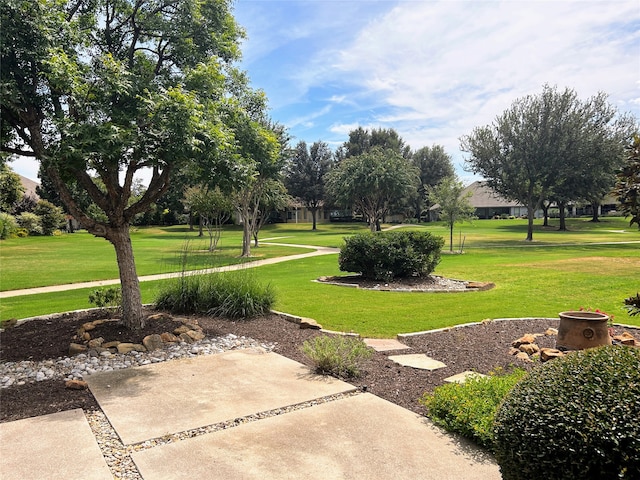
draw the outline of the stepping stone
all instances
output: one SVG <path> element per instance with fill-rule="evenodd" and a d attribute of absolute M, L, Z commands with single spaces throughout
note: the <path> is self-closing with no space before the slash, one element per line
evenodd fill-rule
<path fill-rule="evenodd" d="M 363 479 L 389 480 L 406 479 L 437 480 L 457 479 L 474 480 L 499 480 L 501 476 L 495 460 L 466 439 L 449 436 L 434 426 L 425 418 L 371 394 L 366 393 L 250 422 L 230 428 L 135 452 L 132 457 L 144 480 L 184 480 L 218 478 L 229 480 L 296 480 Z"/>
<path fill-rule="evenodd" d="M 431 358 L 424 354 L 408 354 L 404 355 L 397 355 L 387 357 L 392 361 L 401 365 L 419 369 L 429 370 L 430 371 L 446 367 L 444 363 Z"/>
<path fill-rule="evenodd" d="M 125 445 L 133 444 L 154 438 L 210 425 L 331 395 L 355 390 L 354 386 L 331 377 L 313 374 L 308 367 L 275 353 L 265 353 L 255 349 L 243 349 L 212 355 L 208 355 L 89 375 L 85 379 L 99 404 Z"/>
<path fill-rule="evenodd" d="M 75 409 L 41 416 L 28 418 L 0 424 L 0 442 L 3 452 L 0 456 L 0 477 L 4 480 L 20 480 L 29 479 L 33 480 L 66 479 L 79 478 L 97 480 L 112 480 L 113 478 L 82 409 Z"/>
<path fill-rule="evenodd" d="M 395 339 L 382 339 L 366 338 L 362 341 L 364 341 L 366 345 L 372 348 L 376 351 L 381 351 L 379 352 L 398 350 L 409 349 L 409 347 Z"/>
<path fill-rule="evenodd" d="M 454 383 L 463 383 L 469 378 L 474 377 L 478 378 L 488 376 L 477 372 L 470 371 L 466 371 L 461 373 L 454 375 L 444 379 L 445 382 Z"/>

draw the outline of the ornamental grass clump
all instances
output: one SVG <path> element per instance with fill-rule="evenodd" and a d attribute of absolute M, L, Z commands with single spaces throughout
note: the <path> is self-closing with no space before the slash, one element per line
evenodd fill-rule
<path fill-rule="evenodd" d="M 451 383 L 442 385 L 435 388 L 432 394 L 425 394 L 420 401 L 427 409 L 428 415 L 435 424 L 472 440 L 478 444 L 489 449 L 493 449 L 493 422 L 498 407 L 509 391 L 526 375 L 526 371 L 522 369 L 515 369 L 512 373 L 504 374 L 498 370 L 485 377 L 478 375 L 468 377 L 464 383 Z"/>
<path fill-rule="evenodd" d="M 495 420 L 494 437 L 495 447 L 494 452 L 504 480 L 516 480 L 538 478 L 553 478 L 557 480 L 590 479 L 640 479 L 640 348 L 609 345 L 574 352 L 545 364 L 535 369 L 509 393 L 499 408 Z"/>
<path fill-rule="evenodd" d="M 215 273 L 196 275 L 183 274 L 178 278 L 165 284 L 156 298 L 156 308 L 170 311 L 174 313 L 202 313 L 214 316 L 230 318 L 249 318 L 269 313 L 276 299 L 275 290 L 271 284 L 261 284 L 254 275 L 244 269 L 237 272 Z"/>
<path fill-rule="evenodd" d="M 305 341 L 301 347 L 304 354 L 315 363 L 317 372 L 323 374 L 328 374 L 340 378 L 358 377 L 360 374 L 360 369 L 363 361 L 369 358 L 372 354 L 371 349 L 359 338 L 344 336 L 329 336 L 323 335 Z"/>

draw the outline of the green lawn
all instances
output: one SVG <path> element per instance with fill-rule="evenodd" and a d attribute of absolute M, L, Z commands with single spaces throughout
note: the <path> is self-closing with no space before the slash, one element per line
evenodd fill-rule
<path fill-rule="evenodd" d="M 640 243 L 620 243 L 640 241 L 640 232 L 622 219 L 608 218 L 597 225 L 579 218 L 569 220 L 570 232 L 560 232 L 537 225 L 533 243 L 524 242 L 527 222 L 520 220 L 487 220 L 456 226 L 455 243 L 465 236 L 465 255 L 444 255 L 435 273 L 452 278 L 494 282 L 497 287 L 490 291 L 447 294 L 364 291 L 313 282 L 318 276 L 339 274 L 336 255 L 297 260 L 258 268 L 255 273 L 263 280 L 274 284 L 278 294 L 276 309 L 293 314 L 314 318 L 326 328 L 341 331 L 354 331 L 367 336 L 391 337 L 399 333 L 425 330 L 491 318 L 516 317 L 557 317 L 557 312 L 585 307 L 598 308 L 614 315 L 616 322 L 640 325 L 640 317 L 629 317 L 622 307 L 622 299 L 640 290 Z M 88 307 L 87 291 L 78 290 L 55 294 L 46 294 L 3 299 L 0 311 L 0 318 L 20 318 L 59 311 Z M 312 232 L 307 224 L 268 225 L 260 237 L 280 243 L 339 246 L 344 236 L 367 229 L 362 224 L 320 225 L 318 232 Z M 143 249 L 134 242 L 137 261 L 149 270 L 154 258 L 168 258 L 181 250 L 185 232 L 159 228 L 155 239 L 145 239 Z M 34 262 L 35 277 L 43 277 L 48 269 L 50 252 Z M 158 282 L 143 282 L 143 301 L 152 303 Z M 428 230 L 448 238 L 448 229 L 438 224 L 406 227 Z M 222 235 L 227 247 L 240 249 L 238 231 Z M 38 238 L 43 249 L 48 239 L 52 246 L 59 237 Z M 5 274 L 5 247 L 2 243 L 3 278 Z M 264 246 L 254 251 L 261 255 L 272 247 Z M 84 252 L 94 259 L 99 253 Z M 16 243 L 27 239 L 14 239 Z"/>

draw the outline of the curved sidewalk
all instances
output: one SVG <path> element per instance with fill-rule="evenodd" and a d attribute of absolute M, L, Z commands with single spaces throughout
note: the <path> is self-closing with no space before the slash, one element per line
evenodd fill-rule
<path fill-rule="evenodd" d="M 191 275 L 197 275 L 218 272 L 234 271 L 248 268 L 252 268 L 306 258 L 339 253 L 339 248 L 304 245 L 267 242 L 263 241 L 262 244 L 269 245 L 295 247 L 309 249 L 314 249 L 314 251 L 300 254 L 296 254 L 288 256 L 278 257 L 219 267 L 185 272 L 176 272 L 143 276 L 139 277 L 139 282 L 178 278 L 184 274 Z M 0 292 L 0 299 L 28 295 L 65 291 L 85 288 L 98 287 L 119 284 L 120 279 L 111 279 L 107 280 L 102 280 L 69 284 L 47 286 L 25 289 L 13 290 Z"/>

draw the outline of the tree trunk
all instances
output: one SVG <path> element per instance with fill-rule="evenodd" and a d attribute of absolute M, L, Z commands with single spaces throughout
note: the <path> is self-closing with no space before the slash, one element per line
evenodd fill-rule
<path fill-rule="evenodd" d="M 594 202 L 591 204 L 592 208 L 592 217 L 591 222 L 600 222 L 599 217 L 599 213 L 598 213 L 600 205 L 599 202 Z"/>
<path fill-rule="evenodd" d="M 526 241 L 533 241 L 533 224 L 535 211 L 533 206 L 530 203 L 527 207 L 528 215 L 528 225 Z"/>
<path fill-rule="evenodd" d="M 558 202 L 559 214 L 559 219 L 560 223 L 559 230 L 561 231 L 565 231 L 567 230 L 566 223 L 566 212 L 565 203 L 563 202 Z"/>
<path fill-rule="evenodd" d="M 454 227 L 454 223 L 453 220 L 450 224 L 450 252 L 453 252 L 453 235 Z"/>
<path fill-rule="evenodd" d="M 312 220 L 312 229 L 313 231 L 317 230 L 317 219 L 316 221 L 317 213 L 317 208 L 311 208 Z"/>
<path fill-rule="evenodd" d="M 241 257 L 251 257 L 251 250 L 252 230 L 246 219 L 243 225 L 243 231 L 242 252 Z"/>
<path fill-rule="evenodd" d="M 128 328 L 134 330 L 139 330 L 145 327 L 145 320 L 143 315 L 140 289 L 129 231 L 129 224 L 124 224 L 120 226 L 109 228 L 106 237 L 113 245 L 115 249 L 120 276 L 122 303 L 122 323 Z"/>
<path fill-rule="evenodd" d="M 547 227 L 549 226 L 548 219 L 548 213 L 550 205 L 548 204 L 544 205 L 546 204 L 543 202 L 541 208 L 543 209 L 543 213 L 544 219 L 543 226 Z"/>

